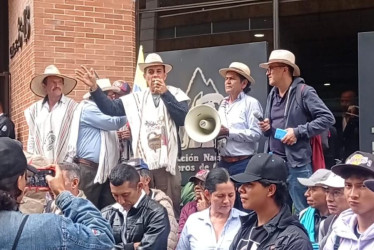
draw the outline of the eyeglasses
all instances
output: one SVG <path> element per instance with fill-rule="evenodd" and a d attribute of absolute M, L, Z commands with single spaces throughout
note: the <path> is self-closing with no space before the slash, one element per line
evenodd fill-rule
<path fill-rule="evenodd" d="M 266 73 L 270 73 L 274 70 L 273 69 L 277 68 L 288 67 L 283 65 L 278 65 L 276 66 L 269 66 L 267 69 Z"/>

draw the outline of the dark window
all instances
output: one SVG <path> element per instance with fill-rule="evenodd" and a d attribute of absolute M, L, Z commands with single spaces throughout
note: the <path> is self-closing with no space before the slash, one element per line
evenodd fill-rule
<path fill-rule="evenodd" d="M 247 19 L 244 19 L 240 20 L 232 20 L 228 21 L 218 22 L 213 23 L 213 33 L 229 32 L 236 31 L 248 30 L 249 28 L 249 20 Z"/>
<path fill-rule="evenodd" d="M 206 23 L 202 24 L 186 26 L 180 26 L 176 28 L 176 36 L 178 37 L 191 36 L 205 34 L 210 34 L 211 32 L 211 23 Z"/>

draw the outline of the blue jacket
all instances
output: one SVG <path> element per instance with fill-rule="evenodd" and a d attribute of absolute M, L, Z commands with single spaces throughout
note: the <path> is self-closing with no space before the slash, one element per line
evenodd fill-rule
<path fill-rule="evenodd" d="M 298 84 L 305 84 L 304 79 L 297 77 L 295 77 L 289 89 L 284 116 L 285 118 L 285 128 L 294 128 L 294 132 L 297 139 L 297 143 L 290 145 L 284 144 L 286 156 L 288 161 L 292 167 L 298 167 L 303 166 L 311 162 L 312 151 L 310 143 L 310 138 L 321 133 L 330 127 L 335 123 L 335 119 L 332 113 L 318 96 L 314 88 L 306 84 L 301 93 L 302 104 L 296 100 L 296 90 Z M 268 96 L 265 113 L 265 117 L 270 117 L 270 113 L 272 105 L 273 98 L 276 93 L 275 91 L 276 87 L 273 87 Z M 269 152 L 269 137 L 265 144 L 265 152 Z M 271 135 L 271 128 L 263 134 L 268 137 Z"/>
<path fill-rule="evenodd" d="M 33 214 L 29 215 L 18 243 L 17 249 L 73 249 L 112 249 L 114 240 L 109 223 L 103 218 L 98 210 L 87 200 L 75 197 L 69 192 L 63 192 L 56 198 L 56 205 L 63 211 L 64 216 L 53 214 Z M 25 215 L 17 211 L 3 211 L 0 211 L 0 249 L 12 249 L 13 243 L 22 220 Z"/>

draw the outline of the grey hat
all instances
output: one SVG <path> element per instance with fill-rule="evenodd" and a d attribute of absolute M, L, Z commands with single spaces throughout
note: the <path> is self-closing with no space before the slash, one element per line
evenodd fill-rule
<path fill-rule="evenodd" d="M 330 170 L 324 169 L 318 169 L 317 171 L 312 174 L 309 178 L 297 178 L 299 182 L 303 185 L 308 187 L 315 186 L 323 186 L 323 185 L 319 183 L 326 181 L 328 178 L 332 173 Z"/>

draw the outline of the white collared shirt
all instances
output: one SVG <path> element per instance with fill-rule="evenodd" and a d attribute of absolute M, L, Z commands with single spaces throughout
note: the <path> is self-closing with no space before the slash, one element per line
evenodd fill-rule
<path fill-rule="evenodd" d="M 141 194 L 139 198 L 135 204 L 132 206 L 135 208 L 137 208 L 140 202 L 146 194 L 144 190 L 142 188 L 141 193 Z"/>
<path fill-rule="evenodd" d="M 126 211 L 123 207 L 123 206 L 118 203 L 116 203 L 111 206 L 116 209 L 117 209 L 122 213 L 124 217 L 124 221 L 126 221 L 126 219 L 128 211 Z M 137 208 L 140 202 L 146 194 L 144 190 L 141 190 L 141 194 L 139 198 L 135 204 L 132 206 L 135 208 Z"/>
<path fill-rule="evenodd" d="M 242 92 L 241 92 L 235 101 L 229 104 L 229 97 L 224 98 L 219 108 L 218 112 L 223 126 L 229 129 L 229 136 L 227 140 L 226 146 L 220 149 L 221 156 L 235 156 L 252 155 L 257 153 L 258 143 L 262 135 L 261 131 L 258 124 L 259 120 L 253 115 L 254 111 L 263 114 L 261 105 L 258 100 Z"/>
<path fill-rule="evenodd" d="M 241 226 L 240 217 L 246 215 L 246 213 L 236 209 L 232 207 L 229 217 L 226 222 L 223 230 L 217 242 L 216 238 L 214 228 L 211 222 L 210 217 L 210 208 L 204 210 L 190 215 L 184 227 L 179 240 L 176 250 L 183 250 L 187 249 L 194 250 L 194 249 L 198 250 L 202 249 L 207 250 L 228 250 L 234 238 L 239 230 Z"/>

